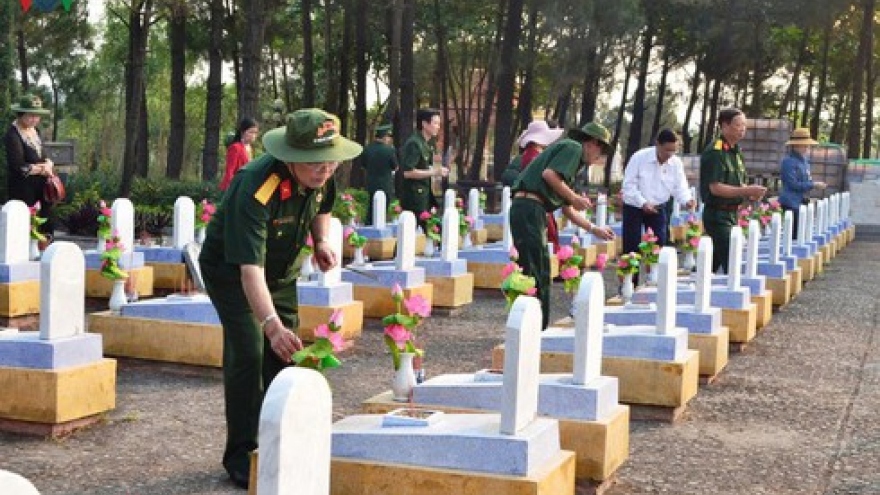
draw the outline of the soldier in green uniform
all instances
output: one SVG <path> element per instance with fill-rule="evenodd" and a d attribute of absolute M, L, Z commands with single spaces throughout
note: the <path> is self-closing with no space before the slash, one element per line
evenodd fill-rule
<path fill-rule="evenodd" d="M 366 187 L 369 194 L 366 223 L 373 225 L 372 200 L 376 191 L 383 191 L 388 205 L 395 199 L 395 191 L 393 177 L 393 172 L 398 169 L 398 162 L 395 150 L 392 145 L 393 139 L 392 124 L 377 126 L 375 133 L 375 140 L 366 146 L 361 157 L 361 162 L 365 169 L 366 175 Z"/>
<path fill-rule="evenodd" d="M 424 108 L 417 111 L 417 129 L 407 140 L 401 150 L 401 160 L 400 165 L 402 176 L 398 193 L 401 209 L 413 212 L 418 220 L 421 213 L 429 210 L 438 204 L 431 189 L 431 177 L 447 177 L 449 170 L 445 167 L 433 168 L 434 141 L 440 130 L 441 119 L 438 109 Z M 424 227 L 422 220 L 418 222 Z"/>
<path fill-rule="evenodd" d="M 287 116 L 287 126 L 268 131 L 262 139 L 266 154 L 249 163 L 236 174 L 208 228 L 199 260 L 207 292 L 219 315 L 224 335 L 223 370 L 227 435 L 223 464 L 235 484 L 246 488 L 249 480 L 249 453 L 257 448 L 258 424 L 264 393 L 275 376 L 291 362 L 292 354 L 304 346 L 294 331 L 298 326 L 296 284 L 301 262 L 296 262 L 309 234 L 313 240 L 315 262 L 322 271 L 330 270 L 339 261 L 327 242 L 332 207 L 337 194 L 333 174 L 339 164 L 360 154 L 362 147 L 338 134 L 339 121 L 335 116 L 318 109 L 302 109 Z"/>
<path fill-rule="evenodd" d="M 550 275 L 550 260 L 547 245 L 547 213 L 562 207 L 563 214 L 574 224 L 605 240 L 613 239 L 614 233 L 609 227 L 597 228 L 581 214 L 577 214 L 590 206 L 590 199 L 575 192 L 572 187 L 578 171 L 604 154 L 611 151 L 609 131 L 600 124 L 591 122 L 578 129 L 570 130 L 567 137 L 552 144 L 533 160 L 515 181 L 512 190 L 513 197 L 509 215 L 517 220 L 510 223 L 514 245 L 519 254 L 519 262 L 524 274 L 534 277 L 542 309 L 543 329 L 547 328 L 549 323 Z"/>
<path fill-rule="evenodd" d="M 746 186 L 746 171 L 742 155 L 738 143 L 746 134 L 746 118 L 741 110 L 734 108 L 722 109 L 719 115 L 720 136 L 714 139 L 701 155 L 700 166 L 700 195 L 704 203 L 702 219 L 705 232 L 711 237 L 714 246 L 712 266 L 712 271 L 716 272 L 720 266 L 726 274 L 729 269 L 738 269 L 738 267 L 728 267 L 730 231 L 737 224 L 737 210 L 744 199 L 755 201 L 760 199 L 766 192 L 766 188 L 758 185 Z"/>

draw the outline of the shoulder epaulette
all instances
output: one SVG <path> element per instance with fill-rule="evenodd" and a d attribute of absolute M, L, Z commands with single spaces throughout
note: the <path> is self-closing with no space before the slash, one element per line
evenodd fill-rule
<path fill-rule="evenodd" d="M 281 181 L 280 177 L 276 173 L 272 173 L 264 182 L 254 194 L 254 198 L 263 205 L 266 205 Z"/>
<path fill-rule="evenodd" d="M 715 150 L 719 151 L 723 149 L 723 140 L 721 139 L 717 139 L 715 143 L 714 148 Z"/>

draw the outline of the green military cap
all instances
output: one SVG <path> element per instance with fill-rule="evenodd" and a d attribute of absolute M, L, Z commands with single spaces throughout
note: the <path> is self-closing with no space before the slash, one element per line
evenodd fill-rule
<path fill-rule="evenodd" d="M 572 139 L 583 142 L 590 137 L 594 138 L 602 144 L 606 152 L 611 152 L 611 138 L 610 131 L 602 125 L 596 122 L 589 122 L 582 127 L 569 130 L 568 136 Z"/>
<path fill-rule="evenodd" d="M 376 127 L 375 132 L 375 137 L 380 138 L 388 136 L 393 136 L 393 124 L 383 124 L 385 125 L 380 125 Z"/>
<path fill-rule="evenodd" d="M 42 106 L 42 101 L 38 96 L 31 94 L 26 94 L 21 97 L 18 103 L 11 106 L 12 111 L 19 114 L 31 114 L 43 116 L 50 115 L 51 112 Z"/>
<path fill-rule="evenodd" d="M 286 126 L 271 130 L 264 135 L 262 142 L 267 152 L 279 160 L 289 163 L 293 162 L 302 163 L 338 162 L 352 159 L 362 152 L 362 146 L 339 135 L 339 120 L 335 115 L 316 108 L 298 110 L 288 115 Z"/>

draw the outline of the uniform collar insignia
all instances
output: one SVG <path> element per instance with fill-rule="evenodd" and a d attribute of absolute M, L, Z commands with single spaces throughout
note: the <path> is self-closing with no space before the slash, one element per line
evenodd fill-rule
<path fill-rule="evenodd" d="M 286 179 L 281 182 L 280 189 L 280 195 L 282 201 L 286 200 L 290 198 L 292 194 L 292 188 L 290 179 Z"/>

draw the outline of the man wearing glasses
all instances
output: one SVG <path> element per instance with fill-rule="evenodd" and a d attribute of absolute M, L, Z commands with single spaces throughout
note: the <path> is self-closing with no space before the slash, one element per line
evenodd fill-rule
<path fill-rule="evenodd" d="M 313 241 L 314 260 L 320 270 L 327 271 L 338 263 L 337 255 L 327 243 L 332 208 L 337 194 L 334 173 L 340 162 L 350 160 L 362 153 L 362 147 L 339 134 L 337 117 L 318 109 L 303 109 L 287 115 L 287 126 L 266 132 L 262 141 L 267 154 L 247 164 L 236 174 L 208 228 L 199 261 L 207 292 L 219 315 L 224 335 L 223 368 L 227 438 L 223 462 L 232 482 L 247 489 L 250 473 L 249 453 L 256 449 L 260 410 L 265 391 L 278 373 L 291 363 L 291 356 L 304 346 L 294 331 L 298 326 L 296 283 L 304 256 L 300 256 L 310 233 Z"/>
<path fill-rule="evenodd" d="M 665 205 L 672 197 L 689 210 L 693 210 L 696 204 L 690 190 L 681 160 L 675 155 L 678 147 L 678 137 L 671 129 L 663 129 L 658 134 L 655 146 L 642 149 L 632 155 L 625 169 L 622 187 L 623 211 L 623 253 L 638 252 L 643 226 L 646 232 L 649 227 L 657 237 L 659 247 L 667 244 L 668 220 Z"/>

